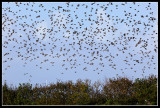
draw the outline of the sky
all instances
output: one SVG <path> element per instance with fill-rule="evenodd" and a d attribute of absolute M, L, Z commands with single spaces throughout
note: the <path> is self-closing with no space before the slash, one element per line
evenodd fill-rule
<path fill-rule="evenodd" d="M 89 79 L 93 82 L 100 80 L 102 82 L 107 78 L 111 78 L 119 76 L 126 77 L 133 80 L 136 78 L 140 78 L 151 75 L 151 74 L 158 75 L 158 54 L 154 49 L 158 50 L 158 2 L 135 2 L 135 4 L 131 2 L 123 3 L 125 2 L 111 2 L 113 3 L 105 2 L 72 2 L 68 3 L 64 2 L 21 2 L 16 3 L 12 2 L 2 2 L 2 29 L 2 53 L 2 85 L 6 79 L 7 84 L 17 86 L 21 83 L 30 83 L 34 85 L 37 83 L 44 85 L 47 79 L 47 84 L 54 83 L 59 80 L 64 81 L 72 80 L 74 83 L 78 79 L 83 79 L 81 80 Z M 92 56 L 90 54 L 95 51 L 95 52 L 99 51 L 99 54 Z M 143 41 L 135 47 L 141 38 Z M 128 40 L 126 39 L 135 37 L 135 39 Z M 141 62 L 137 64 L 136 59 Z M 151 18 L 156 18 L 152 21 L 150 21 Z M 112 41 L 115 45 L 110 45 Z M 43 53 L 48 55 L 44 57 Z M 38 39 L 41 43 L 36 42 Z M 80 41 L 80 45 L 76 44 Z M 93 44 L 91 46 L 87 43 Z M 125 37 L 124 34 L 128 34 Z M 123 49 L 125 46 L 127 49 Z M 146 45 L 146 47 L 141 47 Z M 90 65 L 92 63 L 95 65 Z M 42 35 L 45 34 L 45 37 Z"/>

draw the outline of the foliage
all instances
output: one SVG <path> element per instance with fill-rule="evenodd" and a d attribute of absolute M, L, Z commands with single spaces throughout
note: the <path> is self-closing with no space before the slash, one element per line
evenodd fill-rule
<path fill-rule="evenodd" d="M 137 79 L 136 80 L 134 84 L 134 89 L 135 95 L 138 101 L 138 104 L 143 104 L 141 105 L 146 104 L 157 104 L 157 78 L 152 75 L 152 76 L 147 77 L 149 78 Z"/>
<path fill-rule="evenodd" d="M 157 105 L 157 77 L 152 75 L 147 78 L 138 79 L 140 78 L 138 78 L 134 81 L 132 81 L 127 78 L 123 77 L 113 78 L 105 81 L 105 83 L 101 83 L 98 81 L 92 84 L 91 85 L 91 80 L 86 79 L 85 81 L 78 79 L 76 83 L 74 83 L 71 81 L 63 82 L 59 81 L 55 84 L 53 83 L 48 86 L 43 86 L 36 84 L 36 86 L 32 87 L 32 85 L 28 83 L 18 84 L 20 85 L 16 88 L 8 87 L 7 83 L 5 82 L 3 86 L 3 105 Z"/>

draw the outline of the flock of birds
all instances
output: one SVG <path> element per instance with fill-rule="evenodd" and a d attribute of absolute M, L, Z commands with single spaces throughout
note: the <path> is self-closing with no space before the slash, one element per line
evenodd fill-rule
<path fill-rule="evenodd" d="M 157 19 L 153 16 L 154 12 L 150 6 L 153 3 L 148 3 L 147 7 L 143 7 L 135 2 L 131 3 L 132 5 L 125 10 L 118 14 L 111 14 L 117 10 L 117 11 L 122 7 L 127 7 L 128 3 L 112 3 L 112 2 L 101 4 L 95 2 L 93 3 L 73 3 L 69 2 L 65 3 L 61 3 L 66 6 L 54 6 L 54 2 L 51 9 L 47 8 L 43 3 L 19 2 L 9 2 L 4 5 L 15 4 L 15 9 L 12 7 L 2 6 L 2 47 L 3 64 L 12 61 L 16 58 L 20 58 L 24 63 L 23 65 L 24 67 L 29 63 L 33 61 L 39 60 L 35 66 L 41 69 L 50 70 L 54 70 L 56 62 L 64 71 L 60 74 L 64 74 L 65 70 L 68 71 L 74 71 L 74 73 L 78 73 L 79 67 L 84 71 L 95 71 L 99 74 L 104 71 L 107 66 L 112 67 L 115 71 L 120 70 L 124 73 L 129 69 L 133 72 L 138 72 L 135 68 L 136 66 L 141 64 L 145 64 L 142 69 L 143 74 L 147 68 L 157 68 L 157 57 L 154 55 L 157 53 L 158 47 L 157 45 L 158 41 L 156 37 L 158 37 L 157 31 L 154 29 Z M 144 8 L 150 14 L 141 12 L 137 7 L 141 7 L 140 6 Z M 119 28 L 119 24 L 123 24 L 128 29 L 124 30 L 120 27 Z M 2 67 L 6 70 L 12 66 L 8 65 L 4 65 L 7 67 Z M 51 65 L 49 68 L 45 67 L 45 62 Z M 130 13 L 129 10 L 135 11 Z M 48 26 L 45 22 L 49 22 Z M 123 67 L 119 67 L 122 63 Z M 154 41 L 151 44 L 150 40 Z M 25 76 L 29 73 L 24 73 Z M 110 7 L 114 8 L 116 9 L 110 9 Z M 148 59 L 148 62 L 144 61 Z M 118 30 L 121 28 L 122 31 Z M 80 8 L 82 10 L 79 12 Z M 21 9 L 25 9 L 22 11 Z M 119 16 L 123 16 L 122 18 Z"/>

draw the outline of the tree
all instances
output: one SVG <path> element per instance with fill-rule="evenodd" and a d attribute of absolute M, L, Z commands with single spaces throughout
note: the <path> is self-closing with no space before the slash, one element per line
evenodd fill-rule
<path fill-rule="evenodd" d="M 27 105 L 31 104 L 32 100 L 32 92 L 31 94 L 32 90 L 32 84 L 31 86 L 28 82 L 27 84 L 23 83 L 22 86 L 20 83 L 19 86 L 17 90 L 16 103 L 18 105 L 26 105 L 27 103 Z"/>
<path fill-rule="evenodd" d="M 143 78 L 141 79 L 137 78 L 134 83 L 134 89 L 135 95 L 138 101 L 137 105 L 138 104 L 142 105 L 147 104 L 152 104 L 156 105 L 157 103 L 157 80 L 156 76 L 152 75 L 147 78 Z"/>
<path fill-rule="evenodd" d="M 124 105 L 135 104 L 136 101 L 133 95 L 132 94 L 132 81 L 127 78 L 118 77 L 117 79 L 113 78 L 115 79 L 109 79 L 109 81 L 106 80 L 106 84 L 103 87 L 103 92 L 106 97 L 107 100 L 105 104 L 109 104 Z"/>

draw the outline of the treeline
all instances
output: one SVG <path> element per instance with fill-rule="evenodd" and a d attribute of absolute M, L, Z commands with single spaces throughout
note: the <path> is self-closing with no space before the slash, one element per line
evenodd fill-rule
<path fill-rule="evenodd" d="M 28 83 L 19 84 L 19 86 L 14 88 L 12 87 L 8 87 L 7 83 L 6 83 L 2 86 L 3 88 L 3 105 L 157 105 L 157 77 L 153 75 L 149 76 L 150 77 L 140 79 L 138 78 L 134 81 L 127 79 L 129 78 L 122 77 L 114 78 L 106 80 L 105 83 L 95 82 L 93 85 L 89 79 L 83 81 L 79 79 L 74 83 L 71 81 L 64 82 L 60 81 L 57 81 L 57 83 L 53 83 L 48 86 L 42 86 L 37 84 L 37 85 L 32 88 L 32 85 Z"/>

